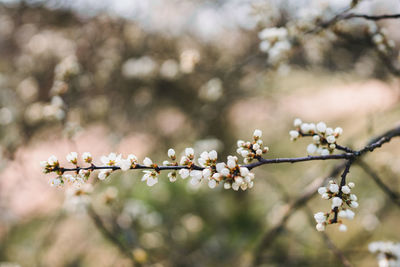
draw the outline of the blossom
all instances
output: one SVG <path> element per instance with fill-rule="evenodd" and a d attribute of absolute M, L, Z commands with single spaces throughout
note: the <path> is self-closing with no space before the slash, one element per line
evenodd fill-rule
<path fill-rule="evenodd" d="M 143 170 L 144 174 L 142 178 L 142 181 L 146 181 L 146 184 L 151 187 L 157 183 L 158 183 L 158 173 L 156 171 L 150 170 Z"/>
<path fill-rule="evenodd" d="M 307 146 L 307 150 L 308 154 L 314 154 L 317 150 L 317 146 L 314 144 L 310 144 Z"/>
<path fill-rule="evenodd" d="M 334 197 L 332 200 L 332 207 L 337 207 L 341 206 L 343 202 L 341 198 L 337 197 Z"/>
<path fill-rule="evenodd" d="M 319 212 L 315 214 L 314 213 L 314 217 L 317 223 L 322 223 L 326 221 L 326 217 L 324 213 L 323 212 Z"/>
<path fill-rule="evenodd" d="M 179 173 L 183 179 L 185 179 L 190 175 L 190 171 L 187 169 L 183 169 L 179 170 Z"/>
<path fill-rule="evenodd" d="M 326 139 L 328 143 L 332 144 L 336 142 L 336 138 L 332 135 L 328 135 Z"/>
<path fill-rule="evenodd" d="M 293 123 L 294 127 L 297 127 L 301 125 L 302 124 L 302 120 L 300 118 L 296 118 Z"/>
<path fill-rule="evenodd" d="M 343 232 L 347 231 L 347 226 L 343 224 L 340 224 L 339 229 L 339 231 Z"/>
<path fill-rule="evenodd" d="M 327 188 L 325 187 L 319 187 L 318 189 L 318 193 L 322 195 L 326 193 L 327 192 Z"/>
<path fill-rule="evenodd" d="M 359 205 L 358 202 L 354 201 L 351 201 L 349 205 L 351 208 L 358 208 Z"/>
<path fill-rule="evenodd" d="M 337 184 L 333 183 L 329 185 L 329 191 L 333 193 L 337 193 L 339 190 L 339 186 Z"/>
<path fill-rule="evenodd" d="M 172 159 L 173 161 L 176 157 L 175 154 L 175 150 L 171 148 L 169 148 L 167 154 L 168 152 L 168 157 Z"/>
<path fill-rule="evenodd" d="M 111 153 L 107 156 L 103 156 L 101 157 L 101 161 L 104 165 L 109 166 L 115 166 L 117 161 L 118 162 L 121 158 L 121 154 L 117 156 L 115 153 Z"/>
<path fill-rule="evenodd" d="M 258 129 L 256 129 L 253 134 L 253 137 L 256 139 L 260 138 L 262 135 L 262 131 Z"/>
<path fill-rule="evenodd" d="M 325 230 L 325 225 L 321 223 L 318 223 L 316 226 L 317 231 L 321 231 L 320 232 Z"/>
<path fill-rule="evenodd" d="M 100 180 L 104 180 L 105 179 L 110 175 L 111 171 L 112 170 L 101 170 L 98 175 L 98 177 Z"/>
<path fill-rule="evenodd" d="M 345 186 L 342 187 L 341 190 L 344 194 L 349 194 L 351 190 L 350 191 L 350 187 L 345 185 Z"/>
<path fill-rule="evenodd" d="M 73 164 L 77 164 L 77 159 L 78 155 L 77 152 L 70 152 L 66 157 L 67 161 Z"/>
<path fill-rule="evenodd" d="M 175 170 L 174 172 L 169 172 L 167 176 L 168 176 L 170 182 L 175 182 L 177 179 Z"/>
<path fill-rule="evenodd" d="M 148 167 L 152 167 L 153 163 L 151 159 L 149 157 L 145 157 L 143 161 L 143 164 Z"/>
<path fill-rule="evenodd" d="M 132 165 L 132 162 L 128 159 L 122 159 L 122 158 L 117 161 L 119 162 L 116 162 L 116 165 L 119 166 L 122 171 L 126 171 L 130 169 Z"/>
<path fill-rule="evenodd" d="M 55 166 L 60 164 L 59 163 L 58 160 L 56 156 L 53 155 L 49 157 L 47 162 L 49 162 L 47 163 L 51 166 Z"/>
<path fill-rule="evenodd" d="M 90 152 L 84 152 L 82 155 L 82 160 L 87 163 L 91 163 L 92 161 L 92 156 Z"/>
<path fill-rule="evenodd" d="M 319 122 L 316 126 L 317 131 L 321 133 L 324 133 L 325 132 L 327 127 L 325 123 L 323 122 Z"/>
<path fill-rule="evenodd" d="M 214 160 L 213 161 L 217 160 L 217 152 L 214 150 L 213 150 L 209 152 L 209 156 L 210 160 Z"/>
<path fill-rule="evenodd" d="M 188 157 L 193 157 L 194 156 L 194 152 L 193 148 L 186 148 L 185 151 L 185 155 Z"/>

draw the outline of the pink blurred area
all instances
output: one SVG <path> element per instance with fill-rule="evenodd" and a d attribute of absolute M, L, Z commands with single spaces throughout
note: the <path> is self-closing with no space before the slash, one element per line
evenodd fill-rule
<path fill-rule="evenodd" d="M 70 151 L 75 151 L 80 154 L 87 151 L 92 153 L 95 162 L 99 162 L 100 157 L 113 151 L 118 153 L 122 153 L 126 156 L 129 153 L 133 153 L 140 158 L 147 154 L 151 148 L 150 136 L 138 133 L 128 136 L 115 145 L 112 144 L 105 128 L 101 126 L 90 126 L 72 139 L 61 138 L 60 135 L 54 134 L 45 140 L 35 141 L 19 148 L 15 155 L 15 159 L 9 162 L 6 167 L 0 174 L 0 201 L 6 204 L 8 212 L 15 218 L 22 220 L 31 216 L 41 216 L 56 211 L 62 205 L 64 197 L 64 189 L 49 186 L 49 179 L 55 176 L 43 174 L 39 163 L 54 154 L 59 160 L 62 166 L 68 166 L 65 157 Z"/>

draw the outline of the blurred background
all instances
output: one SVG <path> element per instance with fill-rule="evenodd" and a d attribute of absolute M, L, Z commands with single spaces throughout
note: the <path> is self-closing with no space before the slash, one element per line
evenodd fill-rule
<path fill-rule="evenodd" d="M 236 192 L 219 187 L 213 190 L 204 185 L 194 188 L 186 179 L 171 183 L 163 172 L 159 183 L 150 189 L 141 180 L 141 171 L 116 172 L 101 183 L 94 174 L 89 180 L 94 186 L 91 195 L 70 197 L 68 189 L 49 187 L 50 176 L 42 173 L 39 162 L 54 154 L 65 164 L 65 155 L 71 151 L 92 153 L 96 163 L 101 156 L 113 152 L 136 155 L 141 161 L 146 155 L 159 164 L 167 158 L 166 150 L 172 146 L 179 154 L 186 147 L 193 147 L 196 152 L 217 149 L 220 161 L 235 153 L 237 139 L 249 140 L 255 128 L 263 129 L 263 141 L 270 147 L 269 158 L 306 156 L 307 139 L 291 143 L 288 134 L 294 118 L 299 117 L 308 122 L 324 121 L 330 126 L 344 128 L 341 144 L 360 149 L 370 138 L 398 125 L 400 112 L 399 20 L 368 21 L 361 19 L 346 20 L 326 27 L 317 26 L 354 4 L 354 12 L 369 14 L 400 13 L 399 1 L 228 0 L 74 1 L 25 1 L 1 0 L 0 5 L 0 266 L 251 266 L 261 239 L 280 223 L 291 202 L 298 198 L 315 179 L 327 176 L 338 162 L 308 162 L 291 165 L 270 165 L 257 168 L 254 189 Z M 349 232 L 339 233 L 336 226 L 328 227 L 327 235 L 355 266 L 377 266 L 375 256 L 368 252 L 368 243 L 379 240 L 400 241 L 400 210 L 376 185 L 362 169 L 354 165 L 348 178 L 355 183 L 360 205 L 354 220 L 348 223 Z M 279 232 L 260 255 L 262 266 L 340 266 L 341 262 L 328 247 L 324 236 L 315 230 L 312 213 L 327 209 L 329 204 L 315 197 L 291 212 Z M 400 141 L 395 140 L 368 156 L 364 159 L 394 191 L 400 192 Z M 263 29 L 286 28 L 286 34 L 271 41 Z"/>

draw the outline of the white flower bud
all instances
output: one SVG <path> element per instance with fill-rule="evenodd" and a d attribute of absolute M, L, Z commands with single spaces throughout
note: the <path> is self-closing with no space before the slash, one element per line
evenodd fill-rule
<path fill-rule="evenodd" d="M 209 156 L 210 160 L 217 160 L 217 156 L 218 156 L 217 152 L 214 150 L 213 150 L 209 152 Z"/>
<path fill-rule="evenodd" d="M 320 140 L 320 136 L 318 135 L 313 135 L 313 140 L 318 143 Z"/>
<path fill-rule="evenodd" d="M 297 117 L 294 121 L 293 125 L 295 126 L 293 127 L 297 127 L 301 125 L 302 124 L 302 120 L 298 118 Z"/>
<path fill-rule="evenodd" d="M 320 154 L 322 155 L 320 156 L 326 156 L 330 154 L 329 150 L 327 149 L 322 149 Z"/>
<path fill-rule="evenodd" d="M 358 208 L 359 205 L 358 202 L 354 201 L 351 201 L 349 206 L 352 208 Z"/>
<path fill-rule="evenodd" d="M 342 218 L 347 218 L 347 212 L 344 210 L 342 210 L 338 212 L 338 216 Z"/>
<path fill-rule="evenodd" d="M 348 231 L 347 230 L 347 226 L 343 224 L 342 223 L 339 227 L 339 231 L 344 232 Z"/>
<path fill-rule="evenodd" d="M 325 225 L 321 223 L 318 223 L 316 226 L 317 231 L 321 231 L 320 232 L 325 230 Z"/>
<path fill-rule="evenodd" d="M 332 135 L 333 133 L 333 129 L 331 128 L 327 128 L 325 132 L 326 135 Z"/>
<path fill-rule="evenodd" d="M 327 188 L 325 187 L 319 187 L 318 189 L 318 193 L 321 194 L 321 195 L 326 193 L 327 192 Z"/>
<path fill-rule="evenodd" d="M 238 191 L 239 187 L 239 185 L 238 184 L 234 182 L 233 184 L 232 182 L 232 188 L 234 191 Z"/>
<path fill-rule="evenodd" d="M 244 167 L 240 167 L 240 172 L 241 176 L 245 177 L 246 176 L 250 173 L 249 172 L 248 168 Z"/>
<path fill-rule="evenodd" d="M 343 129 L 341 127 L 337 127 L 336 129 L 335 127 L 334 133 L 338 135 L 341 135 L 343 133 Z"/>
<path fill-rule="evenodd" d="M 48 162 L 49 165 L 53 166 L 57 164 L 58 164 L 58 160 L 56 156 L 53 155 L 49 157 L 47 162 Z"/>
<path fill-rule="evenodd" d="M 328 143 L 332 144 L 335 143 L 336 139 L 333 135 L 329 135 L 326 139 Z"/>
<path fill-rule="evenodd" d="M 193 170 L 191 171 L 190 172 L 190 176 L 195 178 L 199 180 L 201 180 L 203 176 L 203 172 L 199 170 Z"/>
<path fill-rule="evenodd" d="M 170 182 L 175 182 L 177 180 L 176 173 L 174 172 L 169 172 L 167 176 L 168 176 Z"/>
<path fill-rule="evenodd" d="M 158 178 L 156 177 L 151 176 L 149 177 L 148 178 L 146 182 L 147 185 L 151 187 L 152 186 L 156 184 L 157 182 L 158 184 Z"/>
<path fill-rule="evenodd" d="M 324 199 L 329 199 L 329 197 L 328 193 L 325 193 L 320 196 Z"/>
<path fill-rule="evenodd" d="M 182 169 L 180 170 L 179 171 L 180 176 L 181 174 L 182 179 L 186 179 L 190 174 L 190 171 L 187 169 Z"/>
<path fill-rule="evenodd" d="M 168 150 L 168 157 L 172 159 L 173 158 L 175 158 L 175 154 L 176 156 L 175 151 L 175 150 L 171 148 L 169 149 Z"/>
<path fill-rule="evenodd" d="M 314 144 L 309 144 L 307 147 L 307 153 L 311 155 L 315 153 L 317 149 L 317 146 Z"/>
<path fill-rule="evenodd" d="M 146 157 L 145 158 L 143 161 L 143 164 L 148 167 L 151 167 L 153 164 L 152 160 L 150 158 Z"/>
<path fill-rule="evenodd" d="M 245 144 L 246 143 L 242 140 L 238 140 L 237 142 L 237 146 L 240 148 L 244 146 Z"/>
<path fill-rule="evenodd" d="M 331 149 L 335 149 L 336 147 L 336 145 L 334 144 L 330 144 L 329 147 Z"/>
<path fill-rule="evenodd" d="M 259 156 L 261 156 L 263 152 L 262 151 L 261 149 L 257 149 L 256 151 L 256 155 Z"/>
<path fill-rule="evenodd" d="M 324 213 L 323 212 L 319 212 L 315 214 L 314 213 L 314 217 L 317 223 L 322 223 L 326 221 L 326 217 Z"/>
<path fill-rule="evenodd" d="M 243 178 L 241 176 L 237 176 L 235 177 L 235 181 L 238 185 L 242 185 L 243 181 Z"/>
<path fill-rule="evenodd" d="M 341 206 L 343 202 L 341 198 L 337 197 L 334 197 L 332 200 L 332 207 L 337 207 Z"/>
<path fill-rule="evenodd" d="M 350 198 L 349 196 L 350 200 L 355 201 L 359 200 L 358 199 L 356 195 L 354 194 L 350 194 Z"/>
<path fill-rule="evenodd" d="M 223 168 L 219 173 L 224 176 L 226 177 L 227 176 L 231 173 L 230 172 L 228 168 Z"/>
<path fill-rule="evenodd" d="M 205 179 L 206 177 L 206 179 L 211 177 L 212 173 L 211 169 L 209 168 L 205 168 L 204 170 L 203 168 L 202 174 Z"/>
<path fill-rule="evenodd" d="M 350 220 L 352 220 L 354 218 L 355 214 L 352 210 L 348 209 L 346 211 L 346 217 Z"/>
<path fill-rule="evenodd" d="M 329 185 L 329 191 L 333 193 L 335 193 L 339 192 L 339 186 L 337 184 L 333 183 Z"/>
<path fill-rule="evenodd" d="M 242 150 L 241 152 L 241 156 L 245 158 L 249 155 L 249 151 L 246 150 Z"/>
<path fill-rule="evenodd" d="M 132 164 L 130 160 L 126 159 L 119 159 L 117 163 L 117 167 L 118 166 L 120 167 L 122 171 L 126 171 L 130 169 L 131 168 L 131 164 Z"/>
<path fill-rule="evenodd" d="M 91 163 L 92 161 L 92 156 L 90 152 L 84 152 L 82 155 L 82 160 L 87 163 Z"/>
<path fill-rule="evenodd" d="M 222 169 L 226 167 L 226 164 L 224 163 L 218 163 L 217 162 L 216 167 L 217 172 L 221 172 Z"/>
<path fill-rule="evenodd" d="M 262 131 L 258 129 L 256 129 L 253 134 L 253 137 L 257 139 L 261 137 L 262 135 Z"/>
<path fill-rule="evenodd" d="M 294 140 L 298 138 L 299 136 L 299 132 L 294 130 L 291 130 L 289 133 L 289 134 L 292 140 L 293 139 Z"/>
<path fill-rule="evenodd" d="M 224 189 L 230 189 L 231 188 L 231 184 L 227 182 L 225 182 L 224 185 Z"/>
<path fill-rule="evenodd" d="M 355 183 L 351 182 L 349 182 L 348 185 L 350 188 L 354 188 L 355 187 Z"/>
<path fill-rule="evenodd" d="M 216 187 L 217 184 L 215 180 L 213 179 L 208 182 L 208 186 L 212 189 Z"/>
<path fill-rule="evenodd" d="M 228 168 L 232 169 L 236 167 L 236 161 L 231 159 L 227 161 L 227 164 Z"/>
<path fill-rule="evenodd" d="M 342 187 L 341 190 L 344 194 L 349 194 L 351 190 L 350 189 L 349 187 L 345 185 L 345 186 Z"/>
<path fill-rule="evenodd" d="M 194 155 L 194 151 L 193 148 L 186 148 L 185 151 L 185 155 L 188 157 L 190 157 Z"/>
<path fill-rule="evenodd" d="M 319 122 L 316 126 L 317 131 L 321 133 L 324 133 L 325 132 L 327 127 L 325 123 L 323 122 Z"/>
<path fill-rule="evenodd" d="M 109 171 L 107 170 L 103 170 L 98 174 L 98 178 L 101 180 L 102 180 L 106 179 L 109 174 Z"/>

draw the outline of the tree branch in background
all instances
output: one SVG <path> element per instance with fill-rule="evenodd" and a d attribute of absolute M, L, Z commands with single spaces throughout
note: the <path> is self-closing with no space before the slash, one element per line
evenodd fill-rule
<path fill-rule="evenodd" d="M 383 192 L 388 196 L 393 203 L 400 207 L 400 195 L 396 192 L 392 191 L 382 180 L 374 170 L 370 168 L 368 164 L 361 160 L 357 161 L 357 165 L 361 167 L 365 173 L 369 175 Z"/>

